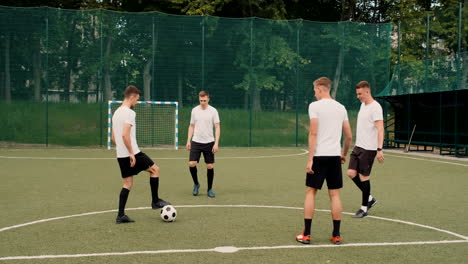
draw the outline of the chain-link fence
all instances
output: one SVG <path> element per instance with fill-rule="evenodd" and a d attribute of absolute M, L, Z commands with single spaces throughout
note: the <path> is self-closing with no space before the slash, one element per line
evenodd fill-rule
<path fill-rule="evenodd" d="M 391 104 L 390 114 L 387 118 L 386 140 L 389 146 L 412 146 L 417 150 L 436 150 L 443 154 L 468 155 L 468 124 L 465 120 L 468 109 L 468 53 L 466 49 L 468 41 L 468 6 L 460 3 L 438 13 L 428 14 L 419 21 L 423 27 L 411 28 L 405 23 L 400 23 L 397 30 L 398 34 L 397 42 L 398 56 L 391 80 L 385 89 L 379 93 L 378 97 L 383 98 Z M 419 53 L 423 59 L 418 61 L 404 62 L 405 54 L 400 47 L 413 49 L 413 53 Z"/>
<path fill-rule="evenodd" d="M 122 100 L 124 88 L 133 83 L 143 91 L 142 100 L 177 101 L 180 107 L 180 143 L 185 144 L 190 109 L 197 104 L 197 94 L 201 89 L 211 93 L 211 104 L 219 110 L 222 128 L 221 144 L 228 146 L 290 146 L 307 144 L 307 106 L 313 99 L 312 81 L 319 77 L 326 76 L 333 80 L 332 94 L 352 112 L 359 106 L 353 85 L 362 80 L 368 80 L 377 94 L 387 85 L 390 78 L 391 39 L 392 25 L 344 22 L 324 23 L 299 20 L 281 21 L 256 18 L 237 19 L 202 16 L 176 16 L 156 12 L 140 13 L 127 13 L 102 10 L 66 10 L 43 7 L 39 8 L 14 8 L 0 7 L 0 96 L 1 100 L 0 141 L 31 144 L 88 146 L 93 145 L 105 146 L 107 135 L 107 100 Z"/>

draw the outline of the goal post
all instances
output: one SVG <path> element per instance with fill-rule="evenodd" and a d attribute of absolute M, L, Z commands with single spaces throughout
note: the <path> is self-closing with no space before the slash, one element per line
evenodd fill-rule
<path fill-rule="evenodd" d="M 136 133 L 138 146 L 144 148 L 171 148 L 178 149 L 178 102 L 162 101 L 138 101 L 133 110 L 136 112 Z M 112 120 L 112 116 L 116 109 L 121 105 L 123 101 L 112 101 L 108 101 L 108 123 L 107 148 L 111 150 L 112 144 L 111 140 Z"/>

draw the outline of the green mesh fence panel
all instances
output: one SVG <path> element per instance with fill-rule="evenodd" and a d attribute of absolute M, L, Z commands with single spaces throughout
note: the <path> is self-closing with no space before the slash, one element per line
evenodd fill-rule
<path fill-rule="evenodd" d="M 468 86 L 467 79 L 468 67 L 466 59 L 468 55 L 467 51 L 454 56 L 446 56 L 435 59 L 420 62 L 404 63 L 396 67 L 391 80 L 387 86 L 378 96 L 387 100 L 392 106 L 393 117 L 391 121 L 394 125 L 388 128 L 386 138 L 391 142 L 407 143 L 414 127 L 416 126 L 412 141 L 414 145 L 426 145 L 441 148 L 448 147 L 458 154 L 468 155 L 468 127 L 465 116 L 468 111 Z"/>
<path fill-rule="evenodd" d="M 468 155 L 468 127 L 465 116 L 468 111 L 468 107 L 466 103 L 468 99 L 468 53 L 466 49 L 468 41 L 468 6 L 458 5 L 452 5 L 448 8 L 436 10 L 412 21 L 402 21 L 400 28 L 401 35 L 397 42 L 399 54 L 399 63 L 395 66 L 390 83 L 376 96 L 385 100 L 391 105 L 386 120 L 386 146 L 393 146 L 408 145 L 411 137 L 411 148 L 418 150 L 429 150 L 436 151 L 441 154 Z M 410 56 L 415 56 L 421 60 L 414 61 Z"/>
<path fill-rule="evenodd" d="M 107 134 L 107 100 L 122 100 L 124 88 L 133 83 L 143 91 L 142 100 L 161 101 L 177 101 L 179 105 L 179 136 L 181 145 L 185 144 L 191 108 L 198 104 L 197 92 L 205 90 L 211 94 L 211 103 L 220 113 L 222 132 L 221 144 L 225 146 L 294 146 L 307 144 L 307 105 L 313 101 L 312 81 L 325 75 L 334 81 L 332 94 L 352 112 L 358 109 L 359 103 L 355 97 L 354 85 L 361 80 L 368 80 L 377 94 L 389 83 L 392 24 L 371 24 L 344 22 L 336 23 L 323 23 L 300 20 L 278 21 L 255 18 L 236 19 L 200 16 L 176 16 L 156 12 L 140 13 L 127 13 L 102 10 L 66 10 L 50 8 L 14 8 L 0 7 L 0 100 L 0 112 L 0 142 L 32 144 L 86 146 L 106 146 Z"/>
<path fill-rule="evenodd" d="M 136 134 L 138 146 L 141 148 L 165 148 L 178 149 L 178 144 L 177 136 L 178 130 L 178 122 L 177 118 L 178 106 L 173 102 L 141 101 L 132 108 L 136 113 Z M 120 107 L 122 101 L 110 101 L 108 106 L 111 114 L 110 114 L 108 122 L 109 128 L 110 130 L 112 125 L 111 119 L 116 110 Z M 115 146 L 111 141 L 111 133 L 109 133 L 107 140 L 108 148 L 115 147 Z"/>
<path fill-rule="evenodd" d="M 468 89 L 468 52 L 463 52 L 459 54 L 441 57 L 424 61 L 420 61 L 409 63 L 404 63 L 396 66 L 390 82 L 377 96 L 380 97 L 385 97 L 401 95 L 431 93 L 440 92 L 444 92 Z"/>

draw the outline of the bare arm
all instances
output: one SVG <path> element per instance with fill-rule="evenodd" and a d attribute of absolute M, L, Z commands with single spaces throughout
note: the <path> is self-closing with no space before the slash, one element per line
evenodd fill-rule
<path fill-rule="evenodd" d="M 115 146 L 116 144 L 114 134 L 113 128 L 112 127 L 111 134 L 111 141 L 112 141 Z"/>
<path fill-rule="evenodd" d="M 187 150 L 190 150 L 191 148 L 191 139 L 193 135 L 194 131 L 195 124 L 194 126 L 194 124 L 190 124 L 188 130 L 188 136 L 186 146 Z"/>
<path fill-rule="evenodd" d="M 122 135 L 123 141 L 127 149 L 130 154 L 130 164 L 133 168 L 136 162 L 134 154 L 131 143 L 130 131 L 132 126 L 129 124 L 125 124 L 123 129 L 123 133 Z"/>
<path fill-rule="evenodd" d="M 375 127 L 377 128 L 378 134 L 378 148 L 381 149 L 383 148 L 384 134 L 383 120 L 379 120 L 375 121 Z M 377 151 L 377 156 L 376 154 L 377 160 L 381 163 L 385 162 L 384 161 L 384 158 L 383 151 Z"/>
<path fill-rule="evenodd" d="M 215 143 L 213 147 L 212 152 L 215 153 L 217 152 L 219 148 L 218 143 L 219 145 L 220 133 L 220 123 L 216 123 L 215 126 Z"/>
<path fill-rule="evenodd" d="M 310 119 L 309 133 L 308 138 L 308 152 L 309 150 L 308 160 L 306 168 L 307 173 L 313 174 L 314 173 L 312 169 L 313 162 L 313 158 L 316 150 L 317 139 L 318 129 L 318 118 L 314 118 Z"/>
<path fill-rule="evenodd" d="M 346 161 L 346 157 L 350 147 L 352 140 L 352 133 L 350 125 L 348 120 L 344 120 L 343 123 L 343 131 L 345 138 L 344 144 L 342 152 L 342 158 L 341 156 L 342 163 L 343 165 Z"/>

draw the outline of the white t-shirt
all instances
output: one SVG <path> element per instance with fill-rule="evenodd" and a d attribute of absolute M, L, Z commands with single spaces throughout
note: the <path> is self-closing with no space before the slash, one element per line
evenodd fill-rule
<path fill-rule="evenodd" d="M 213 133 L 214 124 L 220 123 L 219 116 L 217 110 L 213 107 L 209 105 L 203 110 L 200 105 L 193 108 L 191 114 L 191 118 L 190 123 L 195 125 L 194 129 L 194 133 L 192 139 L 194 142 L 201 143 L 209 143 L 215 141 Z"/>
<path fill-rule="evenodd" d="M 136 114 L 133 110 L 125 106 L 120 106 L 114 113 L 112 119 L 112 127 L 116 144 L 117 157 L 120 158 L 125 157 L 129 157 L 130 155 L 126 146 L 125 145 L 122 137 L 123 133 L 123 129 L 125 124 L 131 124 L 130 136 L 133 153 L 136 154 L 140 152 L 140 148 L 139 150 L 136 139 L 136 124 L 135 120 Z"/>
<path fill-rule="evenodd" d="M 347 112 L 344 106 L 332 99 L 321 99 L 321 100 L 314 102 L 309 105 L 309 119 L 318 118 L 318 127 L 316 151 L 315 150 L 314 156 L 341 156 L 341 140 L 343 124 L 343 121 L 348 120 Z"/>
<path fill-rule="evenodd" d="M 379 120 L 383 120 L 383 112 L 382 108 L 378 102 L 374 100 L 373 102 L 367 105 L 364 103 L 361 104 L 357 119 L 356 140 L 355 145 L 362 148 L 366 150 L 377 150 L 378 144 L 378 131 L 375 125 L 375 121 Z"/>

